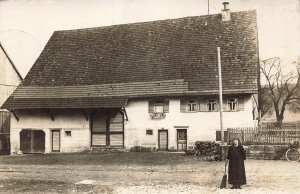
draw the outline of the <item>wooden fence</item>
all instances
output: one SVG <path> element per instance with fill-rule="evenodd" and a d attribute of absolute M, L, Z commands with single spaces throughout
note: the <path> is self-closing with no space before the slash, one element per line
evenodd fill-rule
<path fill-rule="evenodd" d="M 244 127 L 246 128 L 229 128 L 228 131 L 228 140 L 231 141 L 234 137 L 238 138 L 246 145 L 284 145 L 288 144 L 293 140 L 300 140 L 300 130 L 299 125 L 285 125 L 281 127 L 279 127 L 268 125 L 269 126 L 265 126 L 250 128 Z"/>

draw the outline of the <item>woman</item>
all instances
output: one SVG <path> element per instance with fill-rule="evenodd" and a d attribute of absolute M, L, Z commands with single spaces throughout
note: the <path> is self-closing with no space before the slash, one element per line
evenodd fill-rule
<path fill-rule="evenodd" d="M 247 184 L 246 183 L 246 179 L 245 170 L 244 161 L 246 158 L 246 154 L 244 149 L 239 140 L 240 139 L 235 138 L 234 137 L 232 146 L 229 147 L 228 152 L 226 163 L 226 166 L 229 160 L 228 179 L 228 183 L 234 185 L 230 188 L 233 189 L 241 189 L 241 185 Z"/>

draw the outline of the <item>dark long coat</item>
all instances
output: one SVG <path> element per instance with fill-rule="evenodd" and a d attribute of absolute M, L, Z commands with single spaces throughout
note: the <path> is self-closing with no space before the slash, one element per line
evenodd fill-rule
<path fill-rule="evenodd" d="M 246 184 L 246 177 L 245 170 L 244 161 L 246 158 L 246 153 L 243 147 L 244 146 L 239 145 L 238 147 L 232 146 L 229 147 L 228 152 L 227 158 L 229 161 L 228 176 L 228 180 L 229 184 L 237 184 L 241 185 Z"/>

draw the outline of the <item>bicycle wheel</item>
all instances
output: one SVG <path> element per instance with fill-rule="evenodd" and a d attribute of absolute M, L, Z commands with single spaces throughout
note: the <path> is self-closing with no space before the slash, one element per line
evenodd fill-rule
<path fill-rule="evenodd" d="M 286 158 L 289 162 L 290 161 L 296 162 L 300 160 L 300 154 L 298 150 L 294 148 L 290 148 L 292 149 L 287 150 L 286 154 Z"/>

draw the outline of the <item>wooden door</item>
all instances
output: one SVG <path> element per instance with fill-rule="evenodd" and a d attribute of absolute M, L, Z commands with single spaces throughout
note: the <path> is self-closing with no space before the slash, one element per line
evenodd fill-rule
<path fill-rule="evenodd" d="M 32 130 L 22 130 L 20 133 L 20 150 L 24 153 L 31 153 L 31 142 Z"/>
<path fill-rule="evenodd" d="M 40 130 L 36 130 L 24 129 L 26 130 L 22 130 L 20 134 L 20 150 L 24 153 L 44 153 L 45 149 L 45 135 L 44 131 Z"/>
<path fill-rule="evenodd" d="M 158 149 L 161 150 L 167 151 L 168 149 L 168 131 L 166 130 L 158 130 Z"/>
<path fill-rule="evenodd" d="M 52 130 L 52 151 L 55 152 L 60 152 L 60 130 Z"/>
<path fill-rule="evenodd" d="M 122 112 L 118 110 L 102 111 L 98 110 L 93 116 L 92 123 L 92 135 L 91 146 L 105 146 L 120 147 L 124 146 L 124 116 Z"/>
<path fill-rule="evenodd" d="M 177 129 L 177 150 L 180 151 L 186 151 L 187 149 L 187 130 L 185 129 Z"/>

